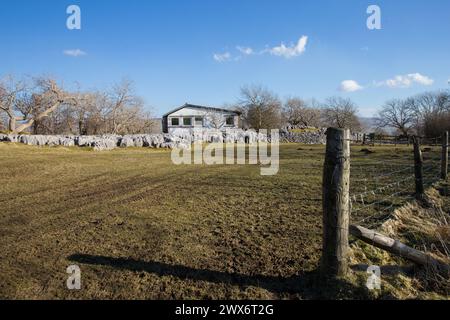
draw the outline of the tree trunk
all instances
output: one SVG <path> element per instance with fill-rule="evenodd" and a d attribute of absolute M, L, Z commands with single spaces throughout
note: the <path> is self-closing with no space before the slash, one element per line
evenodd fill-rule
<path fill-rule="evenodd" d="M 9 128 L 8 128 L 10 132 L 15 133 L 16 131 L 16 119 L 14 115 L 9 115 L 8 113 L 9 119 Z"/>
<path fill-rule="evenodd" d="M 46 110 L 35 117 L 31 119 L 30 119 L 25 123 L 16 128 L 15 133 L 20 133 L 34 125 L 36 121 L 38 121 L 48 116 L 59 107 L 62 102 L 60 101 L 54 105 Z"/>

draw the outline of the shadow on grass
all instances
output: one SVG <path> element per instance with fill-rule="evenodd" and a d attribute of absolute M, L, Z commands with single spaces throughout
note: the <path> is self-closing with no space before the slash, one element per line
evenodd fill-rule
<path fill-rule="evenodd" d="M 159 276 L 172 276 L 184 280 L 206 281 L 214 283 L 227 284 L 243 288 L 251 286 L 262 288 L 276 294 L 281 298 L 320 299 L 363 299 L 366 297 L 365 290 L 345 280 L 335 280 L 324 283 L 320 278 L 317 271 L 308 272 L 288 278 L 281 277 L 257 275 L 253 276 L 201 269 L 196 269 L 180 265 L 171 265 L 159 262 L 149 262 L 126 258 L 118 258 L 80 254 L 76 254 L 68 257 L 69 261 L 85 264 L 111 267 L 115 269 L 136 272 L 145 272 L 155 274 Z"/>

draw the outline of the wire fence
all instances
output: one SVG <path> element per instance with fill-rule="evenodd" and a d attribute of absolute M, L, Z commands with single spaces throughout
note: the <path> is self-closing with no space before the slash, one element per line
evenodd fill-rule
<path fill-rule="evenodd" d="M 364 152 L 353 153 L 351 157 L 350 192 L 350 224 L 363 226 L 369 229 L 376 229 L 383 223 L 390 219 L 395 210 L 416 199 L 415 188 L 416 179 L 413 146 L 401 146 L 396 155 L 395 153 L 390 157 L 385 157 L 381 160 L 374 156 L 377 151 L 365 150 L 360 140 L 358 144 Z M 420 146 L 423 158 L 423 184 L 426 190 L 440 181 L 442 154 L 442 137 L 422 139 Z M 302 230 L 301 233 L 307 234 L 322 235 L 320 230 Z M 321 165 L 310 167 L 315 169 Z M 390 146 L 390 150 L 395 150 Z"/>
<path fill-rule="evenodd" d="M 412 145 L 414 136 L 402 136 L 384 135 L 370 134 L 366 134 L 360 135 L 360 134 L 352 138 L 352 143 L 357 144 L 361 144 L 370 146 L 379 145 Z M 415 136 L 420 138 L 423 145 L 436 146 L 442 146 L 442 141 L 443 137 L 441 136 L 429 137 Z"/>
<path fill-rule="evenodd" d="M 382 223 L 390 218 L 395 209 L 404 205 L 407 201 L 415 199 L 421 203 L 428 203 L 429 199 L 426 194 L 426 189 L 442 179 L 448 179 L 448 131 L 441 136 L 426 140 L 416 136 L 408 139 L 408 143 L 412 143 L 413 148 L 402 146 L 389 148 L 390 153 L 377 156 L 377 151 L 382 149 L 371 150 L 367 148 L 361 149 L 359 153 L 351 153 L 349 140 L 350 130 L 330 128 L 327 131 L 327 140 L 323 178 L 323 249 L 321 263 L 322 274 L 339 277 L 348 273 L 348 256 L 349 234 L 363 241 L 397 254 L 404 255 L 415 262 L 428 265 L 430 260 L 429 256 L 412 248 L 405 246 L 401 250 L 393 245 L 394 240 L 374 231 Z M 365 136 L 363 146 L 367 141 Z"/>
<path fill-rule="evenodd" d="M 390 218 L 393 211 L 407 202 L 415 199 L 415 185 L 416 181 L 414 155 L 412 151 L 408 148 L 406 152 L 403 148 L 403 154 L 396 155 L 390 159 L 383 159 L 383 161 L 371 160 L 370 154 L 358 155 L 352 155 L 351 168 L 351 187 L 350 194 L 351 216 L 351 223 L 361 225 L 370 228 L 374 228 Z M 423 154 L 423 184 L 425 188 L 429 188 L 440 180 L 441 160 L 441 148 L 436 146 L 442 146 L 442 136 L 429 139 L 422 140 L 421 150 Z"/>

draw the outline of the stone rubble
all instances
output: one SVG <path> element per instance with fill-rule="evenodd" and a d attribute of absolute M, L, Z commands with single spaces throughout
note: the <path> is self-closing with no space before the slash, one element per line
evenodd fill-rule
<path fill-rule="evenodd" d="M 111 150 L 117 148 L 127 148 L 131 147 L 142 148 L 166 148 L 171 149 L 175 148 L 190 149 L 192 143 L 198 141 L 208 143 L 245 143 L 270 142 L 270 136 L 251 130 L 234 129 L 225 131 L 221 131 L 212 129 L 182 129 L 168 134 L 142 134 L 119 136 L 121 135 L 84 136 L 62 135 L 12 135 L 0 134 L 0 142 L 22 143 L 27 145 L 38 146 L 90 147 L 97 151 Z M 306 130 L 302 132 L 297 132 L 286 129 L 280 130 L 280 143 L 287 143 L 318 144 L 326 144 L 326 129 Z"/>
<path fill-rule="evenodd" d="M 216 130 L 203 130 L 179 134 L 174 133 L 170 134 L 142 134 L 121 136 L 117 135 L 87 136 L 55 135 L 12 135 L 0 134 L 0 142 L 21 143 L 32 146 L 58 146 L 71 147 L 75 146 L 82 147 L 90 147 L 97 151 L 102 151 L 111 150 L 117 148 L 128 148 L 132 147 L 141 148 L 164 148 L 171 149 L 175 148 L 190 149 L 192 143 L 196 141 L 215 143 L 222 143 L 226 142 L 233 143 L 251 143 L 259 141 L 267 141 L 267 136 L 251 131 L 235 130 L 230 133 L 221 132 Z"/>
<path fill-rule="evenodd" d="M 280 131 L 280 143 L 295 143 L 315 145 L 326 144 L 326 134 L 327 128 L 299 127 L 301 128 L 285 128 Z M 351 133 L 350 139 L 354 141 L 360 141 L 361 133 Z M 300 129 L 299 131 L 291 130 L 293 129 Z"/>
<path fill-rule="evenodd" d="M 326 144 L 326 128 L 321 129 L 310 130 L 306 130 L 303 132 L 293 132 L 289 130 L 285 129 L 280 130 L 280 142 L 285 143 L 290 143 L 313 144 Z"/>

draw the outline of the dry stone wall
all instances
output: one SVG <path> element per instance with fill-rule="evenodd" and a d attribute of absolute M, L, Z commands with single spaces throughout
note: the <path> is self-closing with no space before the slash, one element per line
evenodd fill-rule
<path fill-rule="evenodd" d="M 0 142 L 5 142 L 22 143 L 28 145 L 39 146 L 90 147 L 97 151 L 111 150 L 117 148 L 126 148 L 130 147 L 145 148 L 178 148 L 189 149 L 193 142 L 198 141 L 209 143 L 243 143 L 270 142 L 270 136 L 250 130 L 235 129 L 231 130 L 223 131 L 208 129 L 186 129 L 168 134 L 149 134 L 127 135 L 123 136 L 117 135 L 87 136 L 55 135 L 12 135 L 0 134 Z M 280 143 L 287 143 L 318 144 L 325 144 L 326 140 L 326 129 L 306 130 L 302 132 L 298 132 L 286 129 L 280 130 Z"/>
<path fill-rule="evenodd" d="M 267 141 L 267 136 L 253 131 L 234 130 L 229 132 L 223 132 L 215 130 L 209 130 L 205 129 L 200 131 L 182 132 L 182 134 L 150 134 L 128 135 L 123 136 L 117 135 L 87 136 L 55 135 L 10 135 L 0 134 L 0 142 L 22 143 L 27 145 L 38 146 L 61 146 L 70 147 L 74 146 L 85 147 L 90 147 L 97 151 L 111 150 L 117 148 L 127 148 L 131 147 L 144 148 L 166 148 L 171 149 L 176 148 L 189 149 L 192 143 L 196 141 L 216 143 L 251 143 L 261 141 Z"/>

